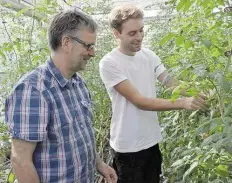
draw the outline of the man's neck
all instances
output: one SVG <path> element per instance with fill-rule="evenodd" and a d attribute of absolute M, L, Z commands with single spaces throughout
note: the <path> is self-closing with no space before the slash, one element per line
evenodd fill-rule
<path fill-rule="evenodd" d="M 76 73 L 73 73 L 73 72 L 69 70 L 68 65 L 68 61 L 63 54 L 61 54 L 58 52 L 54 53 L 52 53 L 51 56 L 51 58 L 54 64 L 59 70 L 64 77 L 68 79 L 69 79 Z"/>
<path fill-rule="evenodd" d="M 131 56 L 133 56 L 137 53 L 135 52 L 131 52 L 127 50 L 120 45 L 118 49 L 120 52 L 126 55 Z"/>

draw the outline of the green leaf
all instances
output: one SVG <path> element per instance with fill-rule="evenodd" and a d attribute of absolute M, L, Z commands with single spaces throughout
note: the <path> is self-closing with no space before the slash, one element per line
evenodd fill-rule
<path fill-rule="evenodd" d="M 5 61 L 6 59 L 6 57 L 4 53 L 0 50 L 0 55 Z"/>
<path fill-rule="evenodd" d="M 224 137 L 225 133 L 216 133 L 210 136 L 205 139 L 204 140 L 202 144 L 200 145 L 203 147 L 208 145 L 212 143 L 214 143 L 220 140 Z"/>
<path fill-rule="evenodd" d="M 219 126 L 223 124 L 223 122 L 221 118 L 215 118 L 211 120 L 210 123 L 210 130 L 212 130 Z"/>
<path fill-rule="evenodd" d="M 197 97 L 199 93 L 197 89 L 195 88 L 189 88 L 186 92 L 187 96 L 192 96 Z"/>
<path fill-rule="evenodd" d="M 226 47 L 230 44 L 229 43 L 228 41 L 224 41 L 222 44 L 222 47 Z"/>
<path fill-rule="evenodd" d="M 211 41 L 209 40 L 202 40 L 202 42 L 209 50 L 212 45 Z"/>
<path fill-rule="evenodd" d="M 186 177 L 191 174 L 192 171 L 198 166 L 198 162 L 193 162 L 195 163 L 192 163 L 189 169 L 185 172 L 183 176 L 183 180 L 185 180 Z"/>
<path fill-rule="evenodd" d="M 51 0 L 46 0 L 46 4 L 49 5 L 51 4 Z"/>
<path fill-rule="evenodd" d="M 186 50 L 194 46 L 193 42 L 189 40 L 186 40 L 184 46 Z"/>
<path fill-rule="evenodd" d="M 16 17 L 19 17 L 25 13 L 31 8 L 27 7 L 22 9 L 16 13 Z"/>
<path fill-rule="evenodd" d="M 12 170 L 11 170 L 9 174 L 8 173 L 7 183 L 14 183 L 15 180 L 15 176 Z"/>
<path fill-rule="evenodd" d="M 9 43 L 8 42 L 7 47 L 4 48 L 5 51 L 11 52 L 13 49 L 13 45 Z"/>
<path fill-rule="evenodd" d="M 180 11 L 184 6 L 186 2 L 186 0 L 181 0 L 177 5 L 176 9 L 178 10 L 176 11 Z"/>
<path fill-rule="evenodd" d="M 185 39 L 184 38 L 183 36 L 178 36 L 177 38 L 176 36 L 175 43 L 176 41 L 176 46 L 179 46 L 183 44 Z"/>
<path fill-rule="evenodd" d="M 15 45 L 18 51 L 20 51 L 21 47 L 21 45 L 19 41 L 15 43 Z"/>
<path fill-rule="evenodd" d="M 218 4 L 224 6 L 225 6 L 224 0 L 217 0 Z"/>
<path fill-rule="evenodd" d="M 210 169 L 214 167 L 213 166 L 215 162 L 215 161 L 210 158 L 210 160 L 209 158 L 206 162 L 206 168 Z"/>
<path fill-rule="evenodd" d="M 171 165 L 173 167 L 180 166 L 185 164 L 185 160 L 184 159 L 180 159 L 176 161 Z"/>
<path fill-rule="evenodd" d="M 179 86 L 175 88 L 174 89 L 172 92 L 171 102 L 173 102 L 180 97 L 180 93 L 181 89 Z"/>
<path fill-rule="evenodd" d="M 224 22 L 220 20 L 216 22 L 215 23 L 210 29 L 211 30 L 216 29 L 216 30 L 221 28 L 223 23 L 224 23 Z"/>
<path fill-rule="evenodd" d="M 218 165 L 216 169 L 216 172 L 222 177 L 228 177 L 229 175 L 228 166 L 226 165 Z"/>
<path fill-rule="evenodd" d="M 170 33 L 168 35 L 161 40 L 159 44 L 161 45 L 159 46 L 162 46 L 168 41 L 172 39 L 175 35 L 176 34 Z"/>
<path fill-rule="evenodd" d="M 231 85 L 230 84 L 225 78 L 222 74 L 218 73 L 216 76 L 216 79 L 219 86 L 226 92 L 230 92 L 231 89 Z"/>
<path fill-rule="evenodd" d="M 195 116 L 197 116 L 195 115 L 199 112 L 198 111 L 197 109 L 196 111 L 192 112 L 190 116 L 189 115 L 189 119 L 193 118 Z"/>
<path fill-rule="evenodd" d="M 183 12 L 184 11 L 185 12 L 189 10 L 192 5 L 194 1 L 190 1 L 186 2 Z"/>
<path fill-rule="evenodd" d="M 231 116 L 232 114 L 232 104 L 231 104 L 225 108 L 224 116 L 227 117 L 227 116 Z"/>
<path fill-rule="evenodd" d="M 205 8 L 209 7 L 208 6 L 208 0 L 207 1 L 205 0 L 202 2 L 202 0 L 199 0 L 198 2 L 198 6 L 200 6 L 200 5 L 204 7 Z"/>
<path fill-rule="evenodd" d="M 210 125 L 210 121 L 208 121 L 204 123 L 200 126 L 198 128 L 196 131 L 196 133 L 197 135 L 205 133 L 208 133 L 209 131 Z"/>
<path fill-rule="evenodd" d="M 221 54 L 217 48 L 215 47 L 214 47 L 211 52 L 211 54 L 212 56 L 217 58 L 217 56 L 218 58 Z"/>

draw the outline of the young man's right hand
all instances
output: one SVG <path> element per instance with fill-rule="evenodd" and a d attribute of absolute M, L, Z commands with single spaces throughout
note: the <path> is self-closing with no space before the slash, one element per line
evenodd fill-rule
<path fill-rule="evenodd" d="M 203 111 L 207 110 L 205 103 L 205 98 L 207 98 L 203 95 L 199 95 L 198 97 L 191 97 L 183 98 L 183 108 L 189 110 L 203 110 Z"/>

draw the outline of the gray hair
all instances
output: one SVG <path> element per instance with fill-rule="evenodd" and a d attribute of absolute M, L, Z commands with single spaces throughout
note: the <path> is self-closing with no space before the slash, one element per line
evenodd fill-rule
<path fill-rule="evenodd" d="M 67 10 L 59 13 L 54 16 L 50 24 L 48 31 L 48 40 L 50 48 L 54 51 L 55 51 L 61 46 L 61 42 L 62 36 L 67 35 L 74 35 L 76 31 L 85 28 L 92 32 L 96 32 L 97 28 L 97 24 L 91 17 L 91 16 L 85 13 L 79 9 L 77 8 L 74 8 Z"/>

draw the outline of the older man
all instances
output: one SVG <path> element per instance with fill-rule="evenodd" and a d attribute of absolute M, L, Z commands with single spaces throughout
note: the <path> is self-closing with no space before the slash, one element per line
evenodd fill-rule
<path fill-rule="evenodd" d="M 104 163 L 99 157 L 96 152 L 92 122 L 91 97 L 89 92 L 82 78 L 77 72 L 85 69 L 88 60 L 95 55 L 94 45 L 95 47 L 97 25 L 91 17 L 84 13 L 74 9 L 55 14 L 48 31 L 49 44 L 51 49 L 51 59 L 22 78 L 16 85 L 12 93 L 7 97 L 5 110 L 6 120 L 12 139 L 12 164 L 14 172 L 19 183 L 93 183 L 94 179 L 95 167 L 105 178 L 107 182 L 117 182 L 117 177 L 113 169 Z"/>

